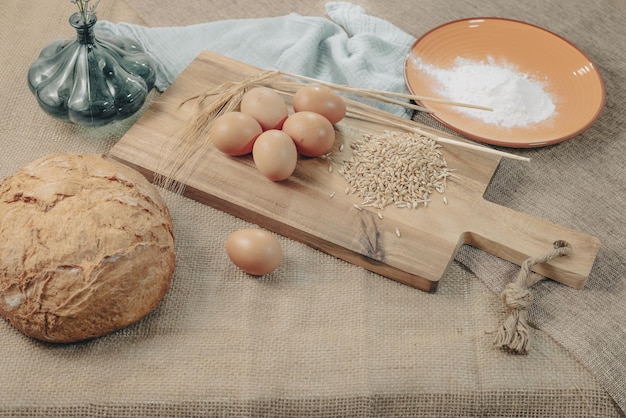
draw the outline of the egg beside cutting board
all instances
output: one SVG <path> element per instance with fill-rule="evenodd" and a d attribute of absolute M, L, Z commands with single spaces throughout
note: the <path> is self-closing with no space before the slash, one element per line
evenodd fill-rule
<path fill-rule="evenodd" d="M 248 229 L 241 229 L 234 232 L 226 239 L 226 251 L 228 256 L 235 265 L 248 274 L 259 276 L 271 273 L 280 265 L 282 258 L 282 250 L 279 242 L 272 234 L 265 230 L 259 229 L 252 228 Z"/>

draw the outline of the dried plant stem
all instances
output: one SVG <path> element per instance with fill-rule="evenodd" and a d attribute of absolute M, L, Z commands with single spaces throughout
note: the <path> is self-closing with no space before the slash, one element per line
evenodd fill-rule
<path fill-rule="evenodd" d="M 90 21 L 92 16 L 95 15 L 96 9 L 100 1 L 101 0 L 96 0 L 95 4 L 89 6 L 90 0 L 72 0 L 71 2 L 77 5 L 77 7 L 82 18 L 84 23 L 86 24 Z"/>
<path fill-rule="evenodd" d="M 156 171 L 154 181 L 156 185 L 181 194 L 184 190 L 184 183 L 195 171 L 196 164 L 201 158 L 209 147 L 210 139 L 209 132 L 215 119 L 219 116 L 237 109 L 243 95 L 250 89 L 263 83 L 267 78 L 275 76 L 277 72 L 264 72 L 239 82 L 231 82 L 222 84 L 200 95 L 189 98 L 181 103 L 181 106 L 192 100 L 197 100 L 192 119 L 183 129 L 179 135 L 179 140 L 174 144 L 174 148 L 163 151 L 164 158 L 160 159 L 160 165 Z"/>

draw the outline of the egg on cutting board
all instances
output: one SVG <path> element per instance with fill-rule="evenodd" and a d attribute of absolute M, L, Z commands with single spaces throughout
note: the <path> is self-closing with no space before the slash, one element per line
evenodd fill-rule
<path fill-rule="evenodd" d="M 334 125 L 344 118 L 347 108 L 345 100 L 337 93 L 328 87 L 314 84 L 302 87 L 295 92 L 293 99 L 293 107 L 295 112 L 309 111 L 317 113 L 325 117 Z"/>
<path fill-rule="evenodd" d="M 210 139 L 217 149 L 230 156 L 239 156 L 251 153 L 256 139 L 263 131 L 261 126 L 252 116 L 239 112 L 228 112 L 216 118 L 209 132 Z"/>
<path fill-rule="evenodd" d="M 284 121 L 288 118 L 288 106 L 282 97 L 275 91 L 269 87 L 259 86 L 249 90 L 242 96 L 240 104 L 240 111 L 251 116 L 256 119 L 264 130 L 277 129 L 281 129 Z"/>
<path fill-rule="evenodd" d="M 268 130 L 259 135 L 254 144 L 252 154 L 255 165 L 261 174 L 273 181 L 281 181 L 287 179 L 295 170 L 298 159 L 298 154 L 296 146 L 291 137 L 286 133 L 280 130 Z"/>
<path fill-rule="evenodd" d="M 289 116 L 283 125 L 283 131 L 291 137 L 296 146 L 298 153 L 304 156 L 311 157 L 320 156 L 327 153 L 332 149 L 335 139 L 335 134 L 334 127 L 327 118 L 317 113 L 309 111 L 300 111 Z"/>

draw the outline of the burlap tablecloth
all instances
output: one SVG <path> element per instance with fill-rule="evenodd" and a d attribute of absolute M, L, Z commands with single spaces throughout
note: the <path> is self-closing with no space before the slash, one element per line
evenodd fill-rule
<path fill-rule="evenodd" d="M 416 36 L 441 23 L 457 18 L 481 15 L 510 17 L 535 23 L 563 35 L 587 52 L 603 74 L 608 92 L 606 109 L 596 125 L 576 138 L 554 147 L 518 151 L 532 158 L 531 166 L 503 162 L 486 194 L 489 200 L 598 236 L 603 242 L 597 263 L 585 289 L 577 291 L 549 281 L 538 285 L 530 320 L 540 329 L 532 329 L 532 350 L 527 356 L 516 356 L 494 349 L 490 333 L 505 316 L 497 293 L 513 276 L 517 268 L 465 246 L 435 294 L 425 294 L 281 237 L 285 257 L 280 269 L 265 278 L 253 279 L 237 270 L 226 258 L 222 244 L 229 233 L 247 223 L 172 193 L 163 192 L 174 219 L 177 238 L 178 266 L 171 289 L 158 309 L 138 324 L 91 342 L 61 346 L 39 343 L 21 335 L 6 322 L 0 322 L 0 416 L 200 416 L 211 415 L 272 416 L 558 416 L 577 417 L 622 416 L 626 406 L 624 338 L 626 334 L 624 222 L 625 184 L 624 80 L 626 35 L 622 28 L 626 15 L 624 0 L 602 0 L 593 4 L 577 0 L 565 3 L 494 1 L 487 4 L 448 1 L 392 2 L 359 1 L 369 13 L 386 19 Z M 52 120 L 39 109 L 26 84 L 27 68 L 48 41 L 73 35 L 66 21 L 75 8 L 66 0 L 32 2 L 4 0 L 0 4 L 0 108 L 0 177 L 8 176 L 28 161 L 53 152 L 107 152 L 137 118 L 104 128 L 90 129 Z M 99 18 L 156 26 L 184 25 L 228 18 L 273 16 L 294 12 L 322 16 L 325 2 L 219 2 L 215 1 L 103 0 L 99 6 Z"/>

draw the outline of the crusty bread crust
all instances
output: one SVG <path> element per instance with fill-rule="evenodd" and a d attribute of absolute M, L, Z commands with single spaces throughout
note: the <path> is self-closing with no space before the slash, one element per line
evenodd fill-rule
<path fill-rule="evenodd" d="M 103 155 L 67 154 L 53 154 L 28 164 L 0 183 L 0 314 L 26 335 L 43 341 L 68 343 L 99 337 L 137 322 L 157 307 L 169 289 L 175 267 L 174 236 L 172 220 L 167 207 L 155 187 L 136 171 Z"/>

